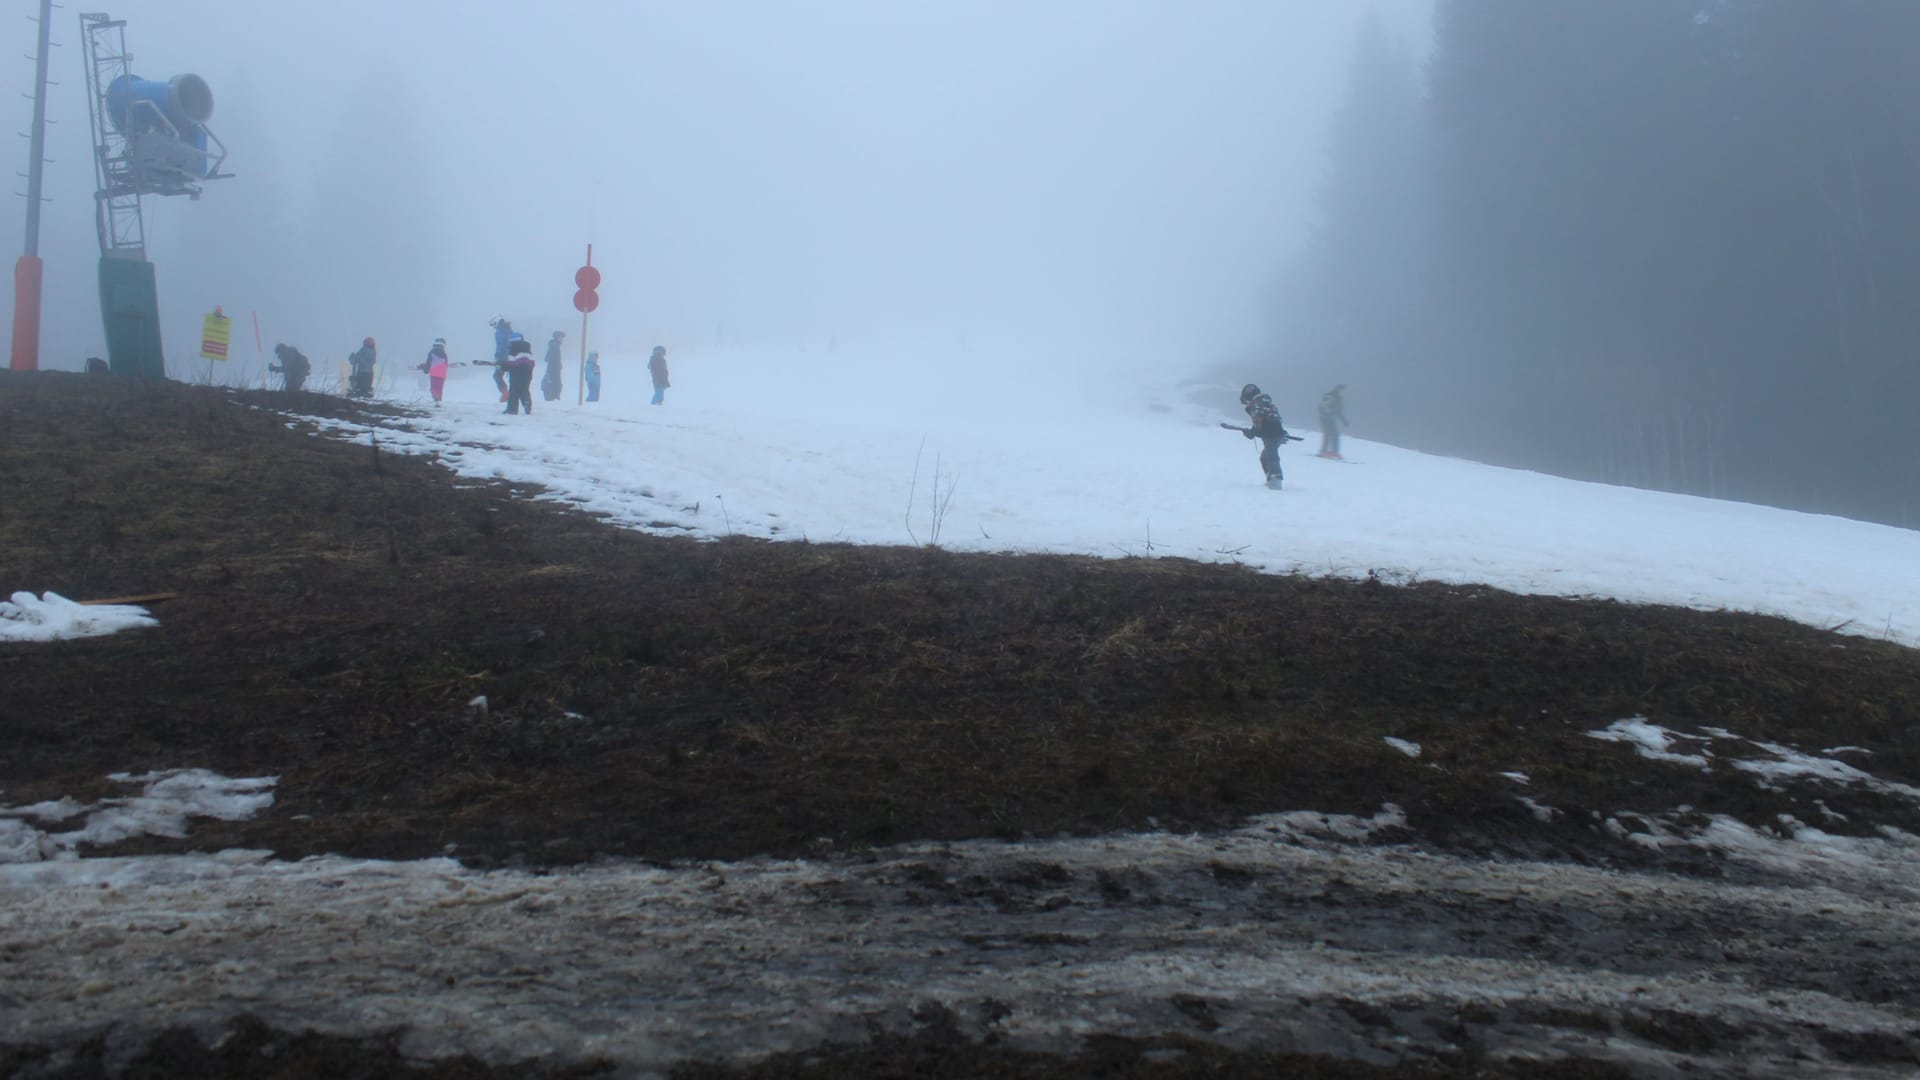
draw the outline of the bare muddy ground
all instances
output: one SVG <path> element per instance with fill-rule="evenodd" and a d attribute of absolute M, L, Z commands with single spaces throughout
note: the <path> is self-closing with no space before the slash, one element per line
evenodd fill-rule
<path fill-rule="evenodd" d="M 1826 862 L 1796 844 L 1745 835 L 1729 856 L 1746 884 L 1551 863 L 1487 861 L 1365 841 L 1393 820 L 1388 812 L 1371 821 L 1280 815 L 1228 834 L 921 845 L 844 858 L 652 867 L 620 862 L 544 873 L 468 870 L 448 860 L 390 864 L 329 858 L 290 863 L 243 855 L 20 865 L 0 878 L 9 1035 L 51 1047 L 97 1046 L 108 1064 L 173 1026 L 217 1037 L 241 1013 L 271 1027 L 368 1040 L 394 1030 L 403 1056 L 553 1069 L 600 1067 L 622 1075 L 753 1064 L 784 1053 L 795 1069 L 827 1047 L 902 1046 L 934 1036 L 970 1051 L 1075 1060 L 1092 1036 L 1116 1032 L 1144 1042 L 1142 1064 L 1178 1065 L 1204 1047 L 1254 1061 L 1273 1053 L 1383 1068 L 1501 1070 L 1518 1062 L 1579 1060 L 1641 1076 L 1911 1076 L 1918 1057 L 1920 844 L 1872 842 Z M 59 1076 L 71 1057 L 49 1052 L 19 1074 Z"/>
<path fill-rule="evenodd" d="M 1913 833 L 1920 832 L 1920 653 L 1757 616 L 1289 577 L 1171 561 L 1008 556 L 642 536 L 411 460 L 303 433 L 272 408 L 379 418 L 336 401 L 0 372 L 0 585 L 89 599 L 167 591 L 155 628 L 92 641 L 0 646 L 0 839 L 18 861 L 0 868 L 0 1076 L 478 1076 L 755 1070 L 757 1075 L 1563 1075 L 1567 1074 L 1910 1075 L 1916 1060 Z M 109 773 L 191 768 L 278 780 L 258 813 L 92 843 L 23 808 L 52 799 L 102 806 L 133 798 Z M 1637 715 L 1681 738 L 1667 751 L 1592 735 Z M 1373 824 L 1302 833 L 1292 811 L 1357 815 Z"/>

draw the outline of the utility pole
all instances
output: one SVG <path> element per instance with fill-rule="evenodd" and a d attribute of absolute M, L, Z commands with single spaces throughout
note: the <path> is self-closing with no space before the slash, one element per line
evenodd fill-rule
<path fill-rule="evenodd" d="M 38 22 L 38 38 L 28 174 L 25 251 L 16 264 L 15 301 L 10 368 L 17 371 L 37 371 L 42 301 L 43 263 L 38 254 L 45 139 L 50 29 L 53 0 L 41 0 Z"/>

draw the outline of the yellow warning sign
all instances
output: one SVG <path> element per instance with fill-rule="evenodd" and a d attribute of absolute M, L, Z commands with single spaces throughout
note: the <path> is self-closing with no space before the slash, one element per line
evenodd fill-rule
<path fill-rule="evenodd" d="M 203 338 L 201 356 L 210 360 L 227 361 L 231 330 L 231 319 L 221 314 L 217 308 L 215 313 L 205 316 L 203 326 Z"/>

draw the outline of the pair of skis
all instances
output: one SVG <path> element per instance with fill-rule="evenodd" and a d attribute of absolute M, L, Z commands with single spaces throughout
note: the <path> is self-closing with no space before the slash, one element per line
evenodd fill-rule
<path fill-rule="evenodd" d="M 1224 429 L 1237 431 L 1252 438 L 1257 434 L 1251 427 L 1238 425 L 1223 421 L 1218 425 Z M 1292 435 L 1283 432 L 1281 438 L 1282 442 L 1304 441 L 1304 437 Z"/>

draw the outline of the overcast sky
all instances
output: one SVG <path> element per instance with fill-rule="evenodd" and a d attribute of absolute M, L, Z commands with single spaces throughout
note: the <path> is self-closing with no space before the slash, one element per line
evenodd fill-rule
<path fill-rule="evenodd" d="M 361 266 L 303 265 L 304 251 L 278 252 L 303 279 L 374 278 L 395 295 L 417 289 L 409 263 L 432 266 L 438 295 L 419 304 L 418 324 L 382 328 L 405 337 L 482 336 L 488 314 L 567 312 L 572 273 L 590 240 L 605 276 L 603 318 L 637 340 L 710 334 L 721 325 L 761 336 L 999 337 L 1029 333 L 1172 348 L 1199 362 L 1254 335 L 1258 296 L 1301 238 L 1356 31 L 1368 5 L 1358 0 L 555 0 L 543 4 L 394 0 L 119 0 L 139 74 L 155 79 L 190 70 L 208 79 L 218 102 L 211 126 L 230 145 L 233 179 L 211 184 L 202 202 L 148 200 L 151 250 L 169 323 L 210 299 L 216 283 L 188 267 L 169 274 L 169 246 L 201 211 L 272 164 L 276 207 L 289 219 L 311 214 L 321 180 L 348 169 L 374 189 L 392 179 L 400 212 L 435 217 L 445 230 L 439 258 L 375 249 Z M 70 368 L 101 346 L 77 7 L 56 11 L 52 137 L 41 254 L 49 261 L 44 365 Z M 1410 46 L 1426 49 L 1431 0 L 1377 0 L 1372 6 Z M 34 0 L 8 0 L 3 55 L 32 54 Z M 0 244 L 20 253 L 25 204 L 15 198 L 0 223 Z M 8 62 L 10 88 L 29 91 L 31 64 Z M 369 93 L 382 105 L 359 151 Z M 397 161 L 379 148 L 397 138 L 416 152 Z M 288 300 L 227 296 L 230 309 Z M 12 97 L 18 131 L 28 125 L 29 102 Z M 236 241 L 235 262 L 270 257 Z M 330 313 L 345 338 L 355 312 Z M 350 341 L 312 343 L 330 354 Z"/>

